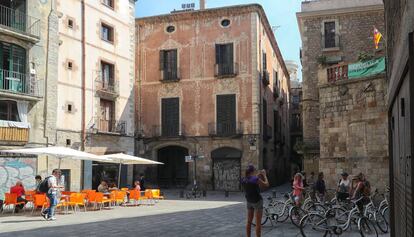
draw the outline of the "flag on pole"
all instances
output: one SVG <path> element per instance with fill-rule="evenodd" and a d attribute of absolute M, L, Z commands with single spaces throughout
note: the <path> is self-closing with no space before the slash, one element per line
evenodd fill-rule
<path fill-rule="evenodd" d="M 379 45 L 379 43 L 382 37 L 383 37 L 382 35 L 376 27 L 374 25 L 374 37 L 375 49 L 378 49 Z"/>

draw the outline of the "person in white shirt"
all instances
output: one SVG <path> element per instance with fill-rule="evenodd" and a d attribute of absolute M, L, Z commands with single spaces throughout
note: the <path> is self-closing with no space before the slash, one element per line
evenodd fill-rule
<path fill-rule="evenodd" d="M 337 199 L 340 201 L 345 201 L 348 197 L 349 199 L 351 188 L 351 182 L 348 178 L 348 173 L 344 172 L 341 174 L 341 178 L 338 183 L 337 192 Z"/>
<path fill-rule="evenodd" d="M 49 200 L 50 204 L 48 208 L 44 210 L 41 214 L 46 220 L 56 220 L 55 215 L 55 210 L 56 206 L 58 203 L 58 195 L 60 191 L 64 187 L 59 184 L 60 180 L 61 172 L 59 169 L 55 169 L 52 171 L 52 175 L 46 178 L 48 183 L 48 187 L 49 187 L 48 191 L 46 194 Z"/>

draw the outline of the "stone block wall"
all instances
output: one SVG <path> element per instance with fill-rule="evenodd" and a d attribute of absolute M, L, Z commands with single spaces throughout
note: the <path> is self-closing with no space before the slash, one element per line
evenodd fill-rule
<path fill-rule="evenodd" d="M 320 99 L 320 136 L 321 140 L 320 149 L 320 171 L 324 172 L 328 185 L 335 185 L 341 172 L 345 171 L 351 174 L 357 175 L 360 171 L 367 175 L 373 186 L 379 187 L 383 189 L 388 183 L 388 140 L 386 94 L 386 83 L 384 75 L 375 77 L 362 79 L 353 79 L 332 84 L 321 85 L 319 89 Z"/>

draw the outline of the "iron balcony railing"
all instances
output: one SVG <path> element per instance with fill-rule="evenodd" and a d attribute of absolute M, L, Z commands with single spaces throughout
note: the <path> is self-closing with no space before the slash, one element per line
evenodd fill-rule
<path fill-rule="evenodd" d="M 230 63 L 228 64 L 215 64 L 215 77 L 223 78 L 226 77 L 233 77 L 237 75 L 238 73 L 238 63 Z"/>
<path fill-rule="evenodd" d="M 243 133 L 243 129 L 242 122 L 238 122 L 234 123 L 209 123 L 208 125 L 209 135 L 212 136 L 216 136 L 225 137 L 229 136 L 242 135 Z"/>
<path fill-rule="evenodd" d="M 170 70 L 164 69 L 160 70 L 161 76 L 161 81 L 165 82 L 172 81 L 179 81 L 180 79 L 180 69 L 178 66 L 176 70 Z"/>
<path fill-rule="evenodd" d="M 0 69 L 0 90 L 3 90 L 11 93 L 22 94 L 26 94 L 32 96 L 40 96 L 40 92 L 38 87 L 38 83 L 34 76 L 33 76 L 29 74 L 16 72 L 2 69 Z"/>
<path fill-rule="evenodd" d="M 105 119 L 101 118 L 98 118 L 97 121 L 97 126 L 98 132 L 111 133 L 118 133 L 122 135 L 125 135 L 126 133 L 126 121 L 110 120 Z"/>
<path fill-rule="evenodd" d="M 23 33 L 40 39 L 40 32 L 41 26 L 40 19 L 35 18 L 28 15 L 20 11 L 12 9 L 2 5 L 0 5 L 0 26 L 6 27 L 11 30 L 16 32 Z"/>
<path fill-rule="evenodd" d="M 328 82 L 334 82 L 342 80 L 347 80 L 348 78 L 348 65 L 346 64 L 344 65 L 337 65 L 330 67 L 327 68 L 327 74 Z"/>
<path fill-rule="evenodd" d="M 174 137 L 178 137 L 185 136 L 185 127 L 182 123 L 180 126 L 166 126 L 154 125 L 152 129 L 152 133 L 153 137 L 169 137 L 173 138 Z"/>
<path fill-rule="evenodd" d="M 269 73 L 268 71 L 263 71 L 262 74 L 262 82 L 264 86 L 268 86 L 270 84 L 270 80 Z"/>
<path fill-rule="evenodd" d="M 118 91 L 118 83 L 116 82 L 117 81 L 113 82 L 114 80 L 108 80 L 111 82 L 105 82 L 100 79 L 95 81 L 96 90 L 99 91 L 112 94 L 118 94 L 117 89 Z"/>

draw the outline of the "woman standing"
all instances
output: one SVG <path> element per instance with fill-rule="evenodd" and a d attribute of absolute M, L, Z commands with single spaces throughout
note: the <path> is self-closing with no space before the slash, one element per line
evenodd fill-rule
<path fill-rule="evenodd" d="M 302 175 L 301 173 L 297 173 L 296 175 L 295 173 L 292 189 L 293 187 L 293 193 L 294 199 L 296 206 L 300 207 L 302 197 L 302 193 L 304 189 L 304 187 Z"/>
<path fill-rule="evenodd" d="M 260 170 L 262 171 L 257 172 L 254 166 L 249 165 L 245 173 L 246 177 L 242 179 L 243 188 L 244 186 L 245 195 L 247 203 L 247 220 L 246 231 L 247 237 L 251 237 L 251 228 L 254 215 L 256 216 L 256 225 L 255 229 L 256 233 L 256 237 L 261 237 L 261 223 L 263 208 L 263 199 L 260 193 L 260 189 L 267 188 L 269 185 L 265 170 Z"/>

